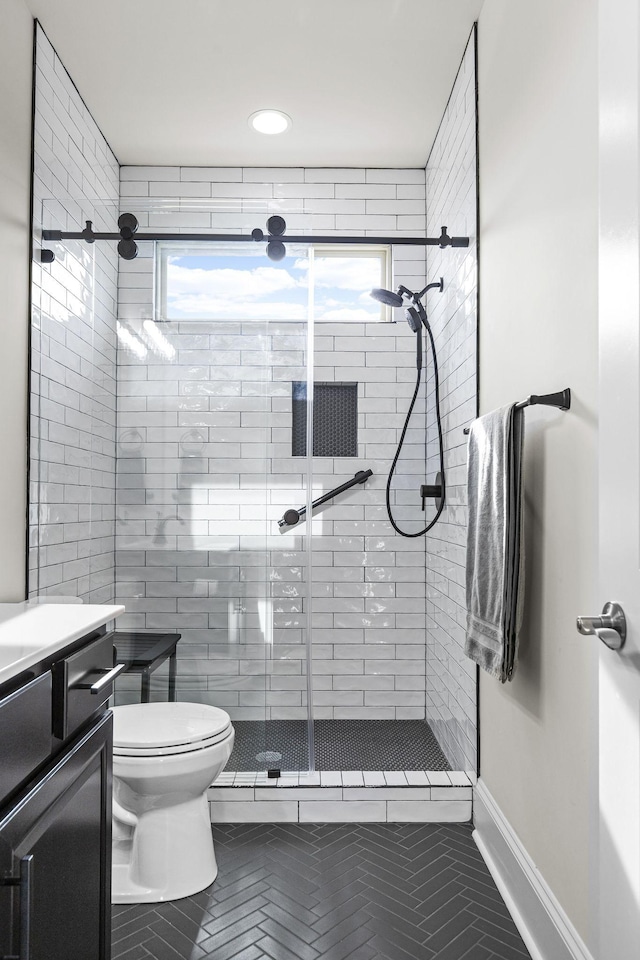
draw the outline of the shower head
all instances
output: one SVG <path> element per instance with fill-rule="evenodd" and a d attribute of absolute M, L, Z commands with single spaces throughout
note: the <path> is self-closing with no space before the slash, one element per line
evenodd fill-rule
<path fill-rule="evenodd" d="M 428 329 L 428 322 L 426 313 L 420 300 L 428 290 L 436 288 L 442 292 L 444 285 L 442 276 L 439 281 L 428 284 L 418 293 L 413 292 L 403 285 L 399 285 L 396 292 L 380 288 L 375 288 L 370 292 L 370 296 L 377 301 L 393 308 L 401 307 L 406 305 L 405 317 L 412 331 L 417 334 L 423 324 Z M 407 302 L 414 304 L 410 307 Z"/>
<path fill-rule="evenodd" d="M 403 299 L 401 294 L 380 288 L 375 288 L 371 291 L 370 296 L 377 301 L 388 306 L 396 308 L 403 306 Z"/>
<path fill-rule="evenodd" d="M 405 311 L 405 317 L 413 333 L 417 333 L 421 328 L 422 322 L 418 311 L 413 307 L 408 307 Z"/>
<path fill-rule="evenodd" d="M 413 300 L 416 304 L 418 309 L 414 306 L 407 306 L 404 312 L 407 321 L 412 331 L 416 333 L 421 329 L 422 319 L 420 315 L 421 305 L 414 294 L 401 284 L 395 292 L 380 288 L 373 289 L 370 294 L 375 300 L 393 308 L 402 307 L 405 303 L 405 297 L 408 301 Z"/>

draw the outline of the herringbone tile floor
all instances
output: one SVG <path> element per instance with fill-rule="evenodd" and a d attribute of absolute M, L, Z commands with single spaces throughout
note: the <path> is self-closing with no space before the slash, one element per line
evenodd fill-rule
<path fill-rule="evenodd" d="M 120 960 L 368 960 L 526 960 L 530 957 L 471 837 L 471 826 L 466 824 L 259 824 L 217 825 L 213 828 L 219 867 L 218 880 L 204 892 L 172 903 L 114 907 L 113 958 Z"/>

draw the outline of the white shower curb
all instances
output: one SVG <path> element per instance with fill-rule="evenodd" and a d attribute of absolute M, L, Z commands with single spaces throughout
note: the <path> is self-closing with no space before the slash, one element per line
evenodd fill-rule
<path fill-rule="evenodd" d="M 215 823 L 270 822 L 414 822 L 468 822 L 472 814 L 472 778 L 463 771 L 434 772 L 428 771 L 388 772 L 326 771 L 314 774 L 285 773 L 278 779 L 268 779 L 265 773 L 224 773 L 208 791 L 211 819 Z"/>

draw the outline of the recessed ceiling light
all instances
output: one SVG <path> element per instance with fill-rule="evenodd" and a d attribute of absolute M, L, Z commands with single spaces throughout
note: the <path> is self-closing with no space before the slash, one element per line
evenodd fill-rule
<path fill-rule="evenodd" d="M 288 130 L 292 124 L 291 118 L 283 112 L 276 110 L 260 110 L 253 113 L 249 118 L 249 125 L 258 132 L 270 135 L 280 134 Z"/>

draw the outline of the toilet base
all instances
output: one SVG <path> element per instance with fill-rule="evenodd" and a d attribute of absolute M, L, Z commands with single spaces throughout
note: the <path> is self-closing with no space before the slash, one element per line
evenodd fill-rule
<path fill-rule="evenodd" d="M 131 881 L 129 868 L 127 864 L 113 864 L 112 881 L 113 886 L 112 901 L 115 904 L 156 903 L 181 899 L 196 894 L 211 884 L 216 878 L 218 872 L 216 867 L 211 877 L 202 885 L 198 884 L 186 887 L 179 893 L 172 891 L 168 893 L 164 890 L 138 887 Z"/>
<path fill-rule="evenodd" d="M 214 850 L 206 797 L 202 796 L 167 808 L 150 810 L 138 814 L 135 826 L 114 821 L 112 888 L 112 900 L 113 904 L 136 903 L 154 903 L 184 898 L 205 889 L 215 880 L 218 870 Z"/>

